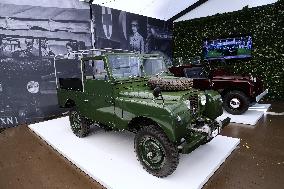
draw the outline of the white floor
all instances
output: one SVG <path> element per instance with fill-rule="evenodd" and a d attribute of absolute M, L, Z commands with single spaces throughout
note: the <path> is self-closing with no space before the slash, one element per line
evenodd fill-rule
<path fill-rule="evenodd" d="M 223 116 L 222 114 L 218 119 L 223 119 L 227 117 L 230 117 L 232 123 L 236 123 L 248 125 L 255 125 L 264 114 L 269 108 L 272 105 L 270 104 L 260 104 L 256 103 L 256 104 L 250 107 L 244 114 L 240 115 L 233 115 L 228 113 L 224 110 Z"/>
<path fill-rule="evenodd" d="M 105 132 L 101 129 L 97 129 L 88 137 L 81 139 L 76 137 L 71 131 L 68 117 L 56 119 L 31 125 L 28 126 L 32 130 L 55 149 L 82 170 L 107 188 L 112 189 L 170 189 L 174 188 L 181 189 L 200 189 L 207 181 L 237 146 L 241 140 L 223 136 L 218 136 L 209 143 L 198 148 L 190 154 L 185 155 L 181 155 L 180 163 L 174 174 L 164 179 L 160 179 L 153 176 L 144 171 L 140 164 L 136 159 L 133 146 L 134 134 L 127 132 Z"/>

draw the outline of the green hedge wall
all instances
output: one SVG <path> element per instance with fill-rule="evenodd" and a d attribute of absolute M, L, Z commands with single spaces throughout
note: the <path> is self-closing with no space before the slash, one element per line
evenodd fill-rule
<path fill-rule="evenodd" d="M 284 1 L 280 0 L 274 4 L 252 8 L 245 8 L 239 11 L 222 14 L 218 14 L 213 16 L 174 23 L 174 59 L 181 58 L 185 60 L 191 57 L 199 56 L 203 57 L 202 50 L 203 42 L 207 39 L 215 39 L 240 36 L 252 35 L 253 47 L 252 58 L 248 59 L 232 59 L 227 61 L 226 68 L 238 74 L 250 74 L 262 77 L 265 85 L 270 90 L 267 98 L 270 100 L 277 100 L 284 101 L 284 31 Z M 212 66 L 225 66 L 221 62 L 217 62 Z"/>

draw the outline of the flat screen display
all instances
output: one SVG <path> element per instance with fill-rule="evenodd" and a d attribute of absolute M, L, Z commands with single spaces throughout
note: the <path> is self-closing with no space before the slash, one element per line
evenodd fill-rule
<path fill-rule="evenodd" d="M 245 36 L 243 37 L 237 37 L 221 39 L 211 40 L 206 40 L 203 47 L 204 57 L 206 59 L 224 59 L 243 58 L 247 58 L 251 57 L 252 47 L 252 37 L 250 36 Z"/>

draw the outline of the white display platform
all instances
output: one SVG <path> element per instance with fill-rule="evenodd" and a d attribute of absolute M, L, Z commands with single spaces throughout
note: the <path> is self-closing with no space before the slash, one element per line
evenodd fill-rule
<path fill-rule="evenodd" d="M 170 189 L 174 188 L 183 189 L 200 189 L 207 181 L 237 146 L 241 140 L 224 136 L 218 136 L 209 143 L 198 148 L 190 154 L 181 155 L 180 162 L 176 171 L 168 177 L 161 179 L 155 177 L 149 174 L 145 171 L 137 160 L 134 150 L 134 134 L 127 132 L 106 132 L 96 127 L 91 135 L 85 138 L 77 138 L 71 131 L 68 117 L 65 117 L 57 119 L 30 125 L 28 127 L 60 153 L 82 170 L 98 182 L 107 188 L 112 189 L 162 189 Z"/>
<path fill-rule="evenodd" d="M 258 121 L 264 114 L 268 110 L 271 105 L 272 104 L 259 104 L 257 103 L 250 107 L 249 107 L 248 111 L 241 115 L 234 115 L 227 113 L 224 109 L 224 114 L 217 118 L 220 120 L 221 120 L 227 117 L 230 117 L 231 119 L 231 123 L 236 123 L 248 125 L 255 125 Z"/>
<path fill-rule="evenodd" d="M 250 109 L 247 110 L 252 110 L 264 112 L 268 112 L 267 111 L 271 106 L 271 104 L 259 104 L 257 103 L 252 106 L 248 108 Z"/>

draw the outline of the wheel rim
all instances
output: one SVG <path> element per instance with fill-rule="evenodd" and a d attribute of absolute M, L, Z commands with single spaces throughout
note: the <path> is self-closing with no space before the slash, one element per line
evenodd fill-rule
<path fill-rule="evenodd" d="M 165 154 L 164 149 L 161 143 L 156 139 L 150 136 L 144 136 L 138 145 L 139 150 L 139 154 L 144 164 L 148 165 L 146 166 L 154 170 L 157 170 L 162 168 L 165 162 Z"/>
<path fill-rule="evenodd" d="M 229 103 L 231 108 L 236 109 L 240 108 L 241 104 L 240 100 L 237 98 L 232 98 Z"/>
<path fill-rule="evenodd" d="M 70 116 L 71 118 L 71 123 L 72 121 L 71 125 L 72 129 L 74 132 L 75 133 L 79 133 L 81 131 L 82 127 L 81 122 L 81 118 L 78 112 L 76 111 L 72 111 Z"/>

